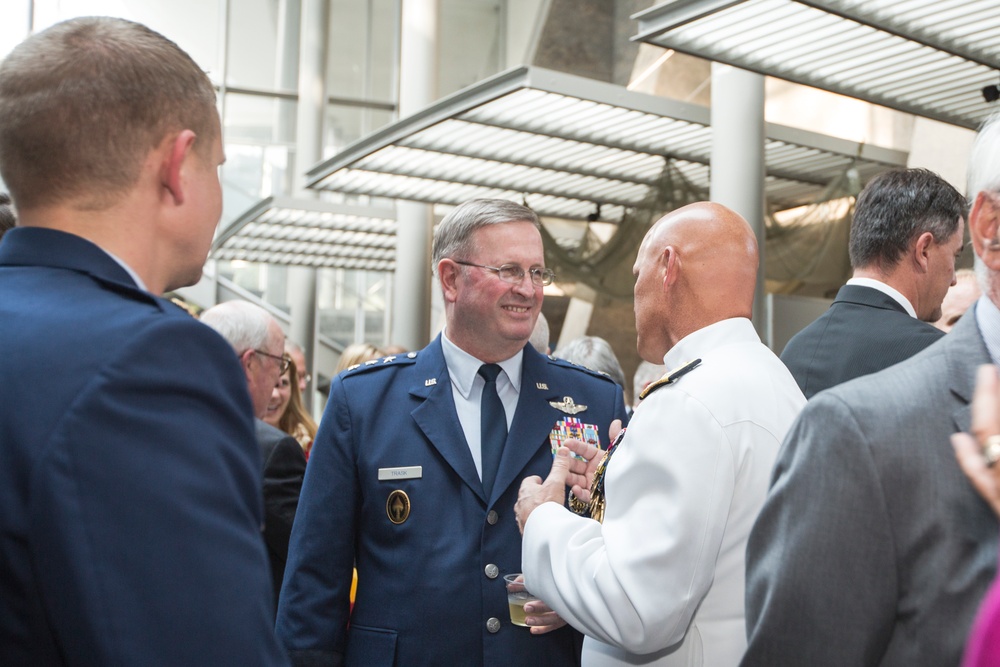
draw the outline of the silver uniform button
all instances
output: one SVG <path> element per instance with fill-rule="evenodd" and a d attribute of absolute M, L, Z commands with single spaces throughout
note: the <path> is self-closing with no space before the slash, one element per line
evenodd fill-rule
<path fill-rule="evenodd" d="M 484 570 L 486 576 L 490 579 L 494 579 L 499 575 L 499 570 L 497 565 L 491 563 L 486 566 Z"/>
<path fill-rule="evenodd" d="M 490 633 L 495 633 L 499 631 L 501 624 L 499 620 L 495 617 L 490 617 L 487 621 L 486 625 L 487 629 Z"/>
<path fill-rule="evenodd" d="M 489 510 L 487 517 L 487 522 L 491 525 L 495 525 L 498 521 L 498 513 L 494 510 Z"/>

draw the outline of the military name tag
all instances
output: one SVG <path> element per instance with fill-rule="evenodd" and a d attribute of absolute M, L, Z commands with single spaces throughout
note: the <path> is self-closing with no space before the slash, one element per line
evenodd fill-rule
<path fill-rule="evenodd" d="M 378 468 L 378 480 L 382 481 L 406 479 L 418 479 L 422 478 L 422 466 L 410 466 L 408 467 L 384 468 Z"/>

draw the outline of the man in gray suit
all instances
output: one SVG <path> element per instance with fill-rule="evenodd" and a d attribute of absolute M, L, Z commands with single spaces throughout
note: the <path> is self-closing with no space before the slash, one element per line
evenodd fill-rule
<path fill-rule="evenodd" d="M 811 400 L 787 436 L 773 474 L 771 490 L 750 536 L 747 553 L 747 616 L 749 644 L 742 665 L 879 666 L 958 665 L 974 614 L 997 569 L 997 519 L 963 476 L 948 440 L 951 432 L 969 430 L 969 410 L 978 365 L 1000 360 L 1000 247 L 997 237 L 1000 217 L 1000 115 L 978 135 L 970 163 L 969 192 L 975 195 L 969 223 L 986 295 L 958 323 L 951 334 L 910 359 L 884 371 L 830 389 Z"/>
<path fill-rule="evenodd" d="M 861 376 L 879 371 L 911 357 L 939 339 L 944 334 L 929 323 L 941 317 L 941 303 L 950 286 L 955 284 L 955 261 L 962 250 L 966 205 L 963 197 L 954 187 L 927 169 L 900 169 L 886 172 L 873 179 L 858 196 L 851 227 L 849 250 L 853 276 L 839 291 L 831 308 L 790 340 L 780 355 L 808 399 L 823 390 Z"/>

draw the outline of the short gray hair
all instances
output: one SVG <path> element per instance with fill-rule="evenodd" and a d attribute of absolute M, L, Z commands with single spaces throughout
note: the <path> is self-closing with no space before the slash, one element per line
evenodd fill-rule
<path fill-rule="evenodd" d="M 625 384 L 625 378 L 623 370 L 613 350 L 608 342 L 602 338 L 591 336 L 584 336 L 573 340 L 555 351 L 553 356 L 599 372 L 605 373 L 624 390 Z"/>
<path fill-rule="evenodd" d="M 442 221 L 438 227 L 433 243 L 432 260 L 435 266 L 442 258 L 469 255 L 473 249 L 471 240 L 473 233 L 480 228 L 490 225 L 517 222 L 529 222 L 538 228 L 540 224 L 537 215 L 529 208 L 508 200 L 496 199 L 475 199 L 464 203 L 452 210 Z"/>
<path fill-rule="evenodd" d="M 201 321 L 215 330 L 240 354 L 250 349 L 259 349 L 267 346 L 271 316 L 263 308 L 245 301 L 234 300 L 219 304 L 208 309 L 201 316 Z"/>

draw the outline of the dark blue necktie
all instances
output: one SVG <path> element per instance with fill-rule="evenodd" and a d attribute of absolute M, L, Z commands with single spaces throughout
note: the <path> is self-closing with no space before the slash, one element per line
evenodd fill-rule
<path fill-rule="evenodd" d="M 507 435 L 507 424 L 505 411 L 497 391 L 496 380 L 502 368 L 496 364 L 483 364 L 477 373 L 485 380 L 481 401 L 481 441 L 482 481 L 486 497 L 490 499 L 502 452 Z"/>

